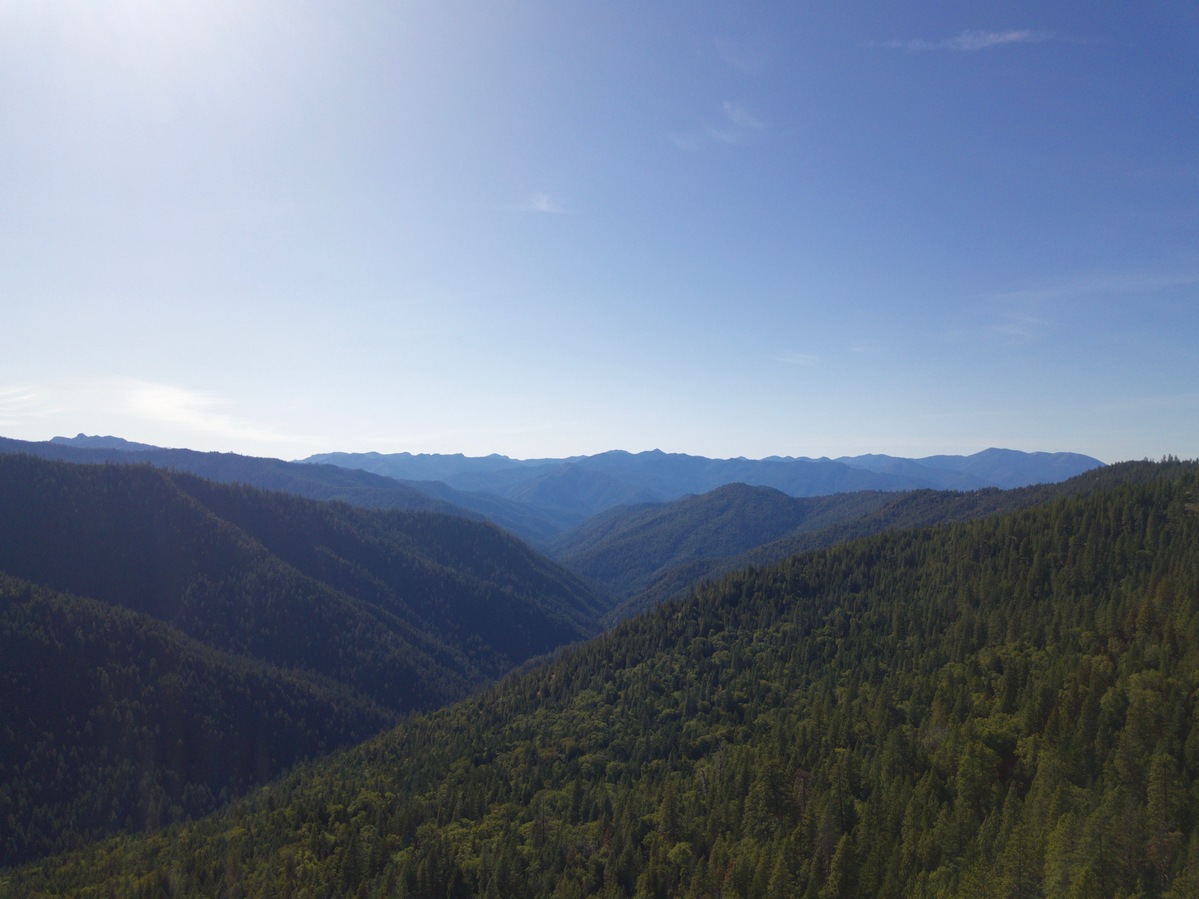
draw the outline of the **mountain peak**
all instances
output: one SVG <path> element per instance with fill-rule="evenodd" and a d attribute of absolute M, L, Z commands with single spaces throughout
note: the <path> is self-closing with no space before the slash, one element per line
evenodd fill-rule
<path fill-rule="evenodd" d="M 89 449 L 113 449 L 125 451 L 141 451 L 159 449 L 157 446 L 129 441 L 122 438 L 109 435 L 101 436 L 90 436 L 81 432 L 72 438 L 57 436 L 53 437 L 49 442 L 55 444 L 72 446 Z"/>

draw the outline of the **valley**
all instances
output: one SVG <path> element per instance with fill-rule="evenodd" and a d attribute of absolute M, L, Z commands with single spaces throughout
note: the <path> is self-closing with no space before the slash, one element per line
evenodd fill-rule
<path fill-rule="evenodd" d="M 1035 894 L 1185 896 L 1199 886 L 1195 834 L 1199 727 L 1192 683 L 1199 668 L 1199 466 L 1173 460 L 1100 466 L 1064 479 L 1011 488 L 876 490 L 793 497 L 774 487 L 735 483 L 670 500 L 613 505 L 531 548 L 470 509 L 378 509 L 361 500 L 429 496 L 380 474 L 313 464 L 57 443 L 0 455 L 0 634 L 5 660 L 6 751 L 0 761 L 0 812 L 8 822 L 0 896 L 59 895 L 101 890 L 123 895 L 793 896 Z M 189 464 L 328 490 L 340 482 L 350 499 L 315 499 L 237 480 L 228 484 L 165 465 L 166 453 Z"/>

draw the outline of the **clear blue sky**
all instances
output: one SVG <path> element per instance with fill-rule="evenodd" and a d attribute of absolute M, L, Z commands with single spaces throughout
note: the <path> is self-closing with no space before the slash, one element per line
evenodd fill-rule
<path fill-rule="evenodd" d="M 33 440 L 86 431 L 163 445 L 296 458 L 324 450 L 500 453 L 524 458 L 652 448 L 714 456 L 968 453 L 990 446 L 1087 453 L 1103 460 L 1199 454 L 1199 6 L 1192 2 L 1074 3 L 329 2 L 230 0 L 0 0 L 0 435 Z"/>

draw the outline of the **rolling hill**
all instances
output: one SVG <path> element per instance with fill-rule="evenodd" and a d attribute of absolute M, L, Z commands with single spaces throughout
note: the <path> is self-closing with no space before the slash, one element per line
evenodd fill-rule
<path fill-rule="evenodd" d="M 8 864 L 70 849 L 118 831 L 155 830 L 173 821 L 209 813 L 233 796 L 272 778 L 303 759 L 365 739 L 397 721 L 397 714 L 328 679 L 214 649 L 161 621 L 114 605 L 51 591 L 0 574 L 0 708 L 4 709 L 0 762 L 0 863 Z"/>

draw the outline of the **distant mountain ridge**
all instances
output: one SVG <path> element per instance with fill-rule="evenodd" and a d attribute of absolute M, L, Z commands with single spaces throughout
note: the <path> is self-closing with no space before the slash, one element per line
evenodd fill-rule
<path fill-rule="evenodd" d="M 843 457 L 835 460 L 851 466 L 877 472 L 900 473 L 910 477 L 935 476 L 944 478 L 949 473 L 958 473 L 968 482 L 959 488 L 947 483 L 932 489 L 973 489 L 982 486 L 1014 488 L 1062 481 L 1103 465 L 1099 460 L 1073 453 L 1024 452 L 1005 449 L 990 448 L 971 455 L 938 455 L 916 459 L 873 454 L 854 457 Z M 971 480 L 984 483 L 969 484 Z"/>
<path fill-rule="evenodd" d="M 731 483 L 773 488 L 796 498 L 866 490 L 888 491 L 922 489 L 969 490 L 991 487 L 1010 488 L 1064 480 L 1105 464 L 1097 459 L 1076 453 L 1035 453 L 993 448 L 968 456 L 932 456 L 917 460 L 875 454 L 840 458 L 772 457 L 764 459 L 717 459 L 655 450 L 637 453 L 616 450 L 594 455 L 552 459 L 517 460 L 502 456 L 473 457 L 432 454 L 326 453 L 299 461 L 351 467 L 411 482 L 437 480 L 456 490 L 488 493 L 514 500 L 521 500 L 575 519 L 570 526 L 616 505 L 670 501 L 688 495 L 705 493 Z"/>
<path fill-rule="evenodd" d="M 157 446 L 129 441 L 115 436 L 102 436 L 98 435 L 90 436 L 80 432 L 73 438 L 58 436 L 51 439 L 50 443 L 70 446 L 87 449 L 103 449 L 133 452 L 162 449 Z"/>
<path fill-rule="evenodd" d="M 359 506 L 433 510 L 487 519 L 542 548 L 590 518 L 618 506 L 668 502 L 735 483 L 773 488 L 793 497 L 811 497 L 863 491 L 974 490 L 989 487 L 1009 488 L 1058 482 L 1104 465 L 1099 459 L 1076 453 L 1029 452 L 992 448 L 967 456 L 940 455 L 914 459 L 878 454 L 833 458 L 773 456 L 762 459 L 718 459 L 654 450 L 636 453 L 618 449 L 594 455 L 520 460 L 497 454 L 473 458 L 462 454 L 362 453 L 327 452 L 293 462 L 236 455 L 150 447 L 116 437 L 79 435 L 36 444 L 0 438 L 0 452 L 20 452 L 77 462 L 140 461 L 225 482 L 245 483 L 320 499 L 339 499 Z"/>
<path fill-rule="evenodd" d="M 337 500 L 365 508 L 435 511 L 469 518 L 486 519 L 527 540 L 538 543 L 562 531 L 563 525 L 532 506 L 489 494 L 469 494 L 432 481 L 406 482 L 349 467 L 331 465 L 311 465 L 230 453 L 204 452 L 181 448 L 161 448 L 130 442 L 114 437 L 90 437 L 81 434 L 74 438 L 56 437 L 49 441 L 32 442 L 0 437 L 0 454 L 25 454 L 53 460 L 86 464 L 104 463 L 141 464 L 194 474 L 217 482 L 245 484 L 269 490 L 283 491 L 317 500 Z"/>

